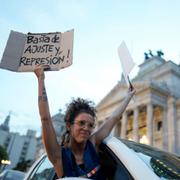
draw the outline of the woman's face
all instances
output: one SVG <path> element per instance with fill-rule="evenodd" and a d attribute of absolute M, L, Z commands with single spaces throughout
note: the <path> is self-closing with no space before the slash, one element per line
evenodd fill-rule
<path fill-rule="evenodd" d="M 74 123 L 70 126 L 70 131 L 71 135 L 75 140 L 76 142 L 81 143 L 86 142 L 89 138 L 91 134 L 94 127 L 94 122 L 95 122 L 93 117 L 89 114 L 84 112 L 82 113 L 81 113 L 75 117 Z"/>

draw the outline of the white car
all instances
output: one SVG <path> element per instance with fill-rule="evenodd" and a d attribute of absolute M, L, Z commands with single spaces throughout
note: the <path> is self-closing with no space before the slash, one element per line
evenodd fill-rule
<path fill-rule="evenodd" d="M 174 155 L 160 150 L 149 146 L 131 141 L 120 139 L 112 136 L 108 136 L 103 142 L 100 147 L 99 154 L 101 162 L 100 163 L 103 171 L 108 180 L 153 180 L 164 179 L 162 180 L 169 179 L 180 179 L 180 158 Z M 27 174 L 24 180 L 53 180 L 57 179 L 53 166 L 48 159 L 45 153 L 31 168 Z M 60 179 L 75 180 L 82 180 L 86 178 L 80 178 L 62 178 Z"/>

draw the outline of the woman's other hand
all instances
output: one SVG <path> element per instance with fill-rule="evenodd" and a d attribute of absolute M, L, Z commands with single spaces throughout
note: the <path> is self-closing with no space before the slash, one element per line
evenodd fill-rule
<path fill-rule="evenodd" d="M 134 96 L 132 95 L 134 95 L 136 91 L 134 87 L 128 78 L 129 82 L 129 84 L 128 95 Z"/>

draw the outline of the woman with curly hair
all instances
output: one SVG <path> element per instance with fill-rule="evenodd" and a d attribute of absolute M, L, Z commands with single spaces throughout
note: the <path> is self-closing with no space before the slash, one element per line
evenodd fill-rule
<path fill-rule="evenodd" d="M 99 146 L 103 139 L 107 137 L 110 133 L 113 128 L 118 122 L 123 113 L 135 92 L 134 88 L 131 86 L 129 89 L 126 97 L 119 107 L 106 119 L 100 128 L 93 132 L 96 116 L 96 111 L 94 107 L 92 102 L 80 98 L 74 99 L 72 101 L 68 106 L 65 115 L 66 131 L 62 138 L 62 145 L 58 144 L 54 128 L 53 127 L 50 114 L 44 79 L 45 79 L 44 68 L 45 70 L 46 66 L 40 66 L 35 69 L 35 73 L 37 77 L 38 81 L 38 97 L 39 111 L 41 119 L 42 125 L 42 132 L 43 140 L 48 157 L 54 167 L 58 177 L 84 177 L 92 179 L 103 179 L 100 169 L 99 158 L 97 152 Z"/>

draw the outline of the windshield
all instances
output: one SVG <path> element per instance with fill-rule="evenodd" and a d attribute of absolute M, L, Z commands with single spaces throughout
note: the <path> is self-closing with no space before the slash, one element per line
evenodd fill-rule
<path fill-rule="evenodd" d="M 148 146 L 143 144 L 139 144 L 132 141 L 130 141 L 119 139 L 130 148 L 146 163 L 148 167 L 154 171 L 154 173 L 163 179 L 180 179 L 180 158 L 174 155 L 167 152 L 162 151 L 153 147 Z"/>

